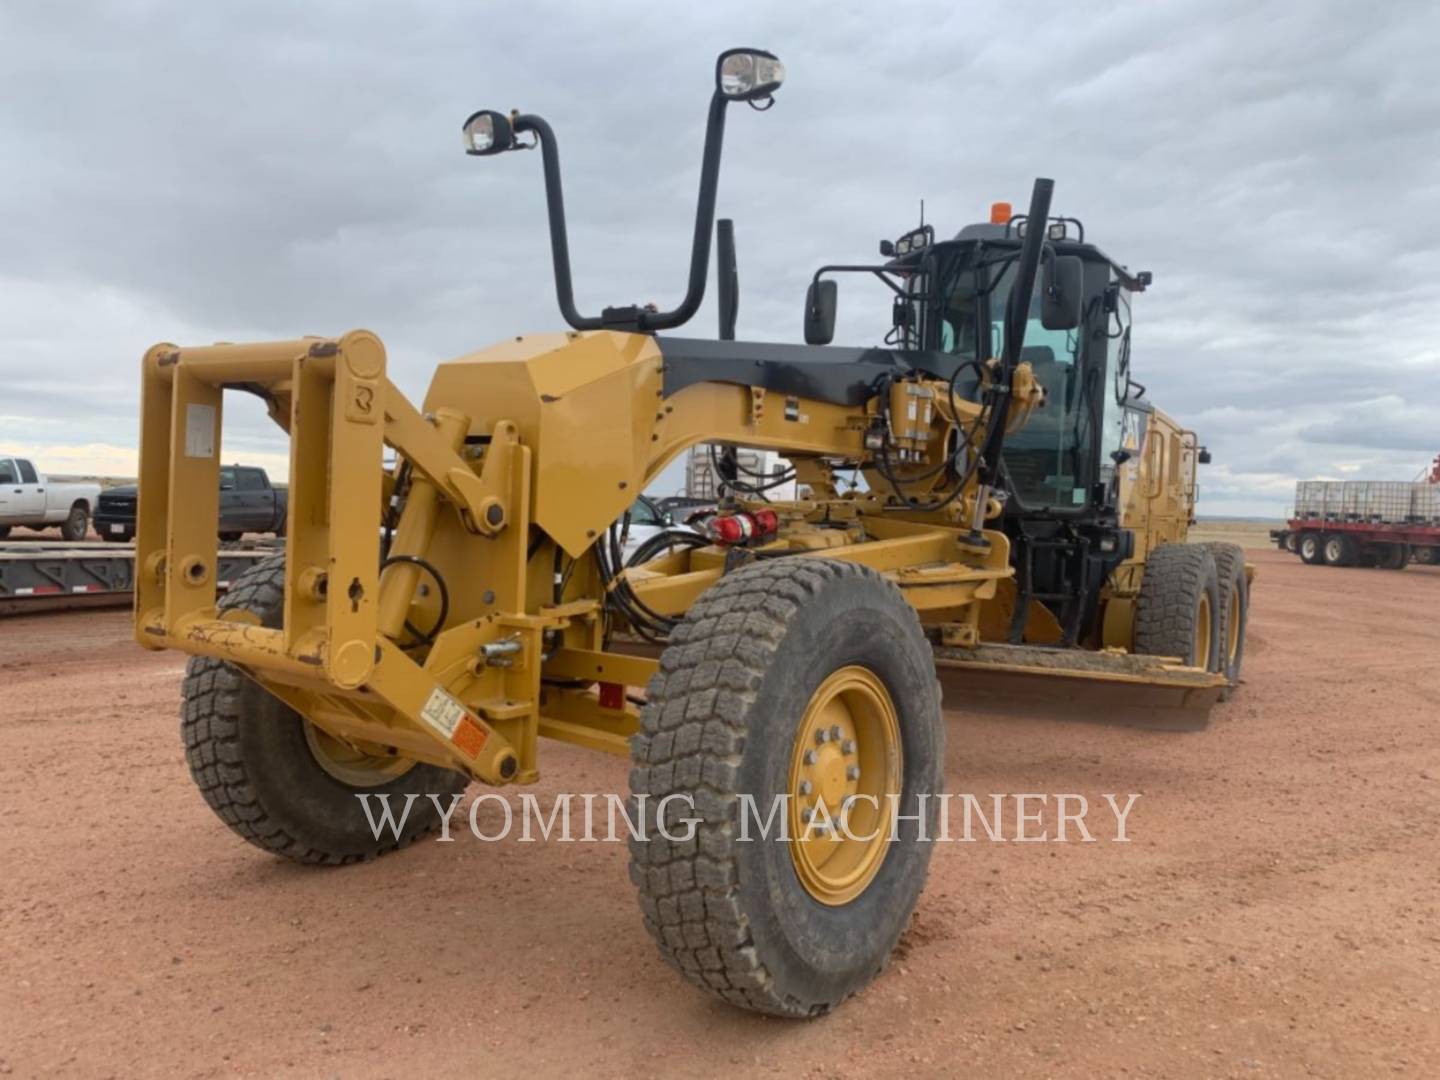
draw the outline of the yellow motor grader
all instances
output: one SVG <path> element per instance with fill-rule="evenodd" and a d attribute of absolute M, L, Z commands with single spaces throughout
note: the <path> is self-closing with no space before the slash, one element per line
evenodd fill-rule
<path fill-rule="evenodd" d="M 543 166 L 557 298 L 569 330 L 514 338 L 440 365 L 420 408 L 390 382 L 384 345 L 369 331 L 252 345 L 154 346 L 144 357 L 135 631 L 142 646 L 190 652 L 181 723 L 190 770 L 210 806 L 234 831 L 263 850 L 305 863 L 345 864 L 403 846 L 436 825 L 440 803 L 473 781 L 500 787 L 536 781 L 543 738 L 629 757 L 632 807 L 648 827 L 631 844 L 631 867 L 645 921 L 666 959 L 694 983 L 742 1007 L 793 1017 L 825 1013 L 880 971 L 914 909 L 926 875 L 942 782 L 944 727 L 937 670 L 946 672 L 952 708 L 966 708 L 968 687 L 1016 673 L 1053 685 L 1100 682 L 1202 710 L 1235 685 L 1244 645 L 1248 579 L 1238 548 L 1185 543 L 1204 448 L 1145 400 L 1129 369 L 1130 298 L 1150 284 L 1087 242 L 1079 221 L 1050 216 L 1051 181 L 1037 180 L 1026 214 L 997 203 L 988 221 L 941 240 L 929 225 L 882 244 L 879 262 L 820 267 L 804 300 L 804 345 L 737 341 L 734 237 L 727 221 L 718 230 L 721 327 L 717 340 L 669 335 L 696 314 L 707 284 L 724 122 L 732 104 L 768 108 L 785 72 L 771 53 L 737 48 L 719 56 L 708 117 L 687 294 L 675 310 L 625 305 L 582 316 L 574 302 L 556 135 L 539 115 L 478 111 L 462 126 L 466 151 L 479 157 L 538 148 Z M 290 522 L 283 553 L 243 575 L 218 599 L 215 517 L 224 391 L 258 394 L 290 439 Z M 628 509 L 667 463 L 699 444 L 714 447 L 723 496 L 703 534 L 671 529 L 626 559 L 621 544 Z M 839 274 L 873 278 L 894 300 L 886 348 L 831 347 Z M 355 796 L 418 794 L 402 828 L 377 836 Z M 779 452 L 783 473 L 741 467 L 737 447 Z M 779 830 L 747 838 L 746 807 Z M 779 480 L 795 484 L 796 499 L 770 502 Z"/>

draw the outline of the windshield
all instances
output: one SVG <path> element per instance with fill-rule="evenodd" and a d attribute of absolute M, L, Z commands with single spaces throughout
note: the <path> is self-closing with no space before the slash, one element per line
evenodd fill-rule
<path fill-rule="evenodd" d="M 1086 503 L 1082 459 L 1086 444 L 1086 414 L 1081 386 L 1080 331 L 1046 330 L 1039 318 L 1039 282 L 1037 278 L 1020 360 L 1031 364 L 1036 378 L 1048 393 L 1045 406 L 1033 412 L 1025 425 L 1005 438 L 1004 459 L 1014 495 L 1027 507 L 1072 508 Z M 979 264 L 960 269 L 947 289 L 940 327 L 940 346 L 947 353 L 975 357 L 980 327 L 984 319 L 984 359 L 1001 355 L 1004 345 L 1004 314 L 1014 276 L 1015 254 L 981 250 Z"/>

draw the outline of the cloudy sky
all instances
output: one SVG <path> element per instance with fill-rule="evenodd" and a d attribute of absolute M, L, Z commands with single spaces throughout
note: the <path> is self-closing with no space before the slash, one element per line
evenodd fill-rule
<path fill-rule="evenodd" d="M 741 43 L 775 50 L 789 70 L 773 112 L 731 111 L 719 208 L 737 221 L 742 283 L 740 337 L 798 342 L 805 281 L 820 262 L 870 259 L 878 239 L 914 225 L 920 199 L 943 234 L 983 217 L 991 200 L 1024 202 L 1033 176 L 1056 178 L 1055 211 L 1083 218 L 1090 236 L 1122 263 L 1155 272 L 1155 286 L 1135 303 L 1135 369 L 1154 401 L 1200 432 L 1216 456 L 1203 478 L 1202 512 L 1280 514 L 1298 477 L 1411 479 L 1440 448 L 1440 92 L 1433 59 L 1440 5 L 1230 2 L 1149 4 L 909 3 L 476 3 L 125 3 L 0 5 L 0 451 L 31 453 L 52 472 L 134 473 L 138 359 L 150 343 L 280 338 L 366 326 L 386 340 L 396 381 L 419 398 L 436 362 L 513 334 L 560 327 L 553 296 L 538 155 L 465 158 L 458 125 L 476 107 L 542 113 L 560 135 L 580 309 L 649 300 L 670 308 L 683 291 L 704 116 L 717 51 Z M 858 280 L 843 283 L 838 344 L 877 344 L 888 324 L 888 297 Z M 225 456 L 278 466 L 283 451 L 254 406 L 238 402 L 227 420 Z M 687 332 L 713 334 L 710 302 Z"/>

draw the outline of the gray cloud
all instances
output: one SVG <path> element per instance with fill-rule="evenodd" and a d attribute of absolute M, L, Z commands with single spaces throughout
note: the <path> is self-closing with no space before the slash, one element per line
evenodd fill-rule
<path fill-rule="evenodd" d="M 720 209 L 738 219 L 742 336 L 797 341 L 805 280 L 820 262 L 871 257 L 877 240 L 914 224 L 920 198 L 943 233 L 980 218 L 992 199 L 1023 200 L 1034 175 L 1057 179 L 1057 209 L 1083 217 L 1092 237 L 1120 261 L 1156 272 L 1156 287 L 1136 303 L 1136 372 L 1158 404 L 1200 430 L 1218 458 L 1205 490 L 1213 513 L 1271 509 L 1294 478 L 1365 468 L 1407 479 L 1440 443 L 1433 417 L 1412 403 L 1440 399 L 1440 223 L 1435 145 L 1440 93 L 1429 73 L 1440 16 L 1432 5 L 1258 4 L 1224 0 L 1164 5 L 870 5 L 733 3 L 705 10 L 647 4 L 483 6 L 431 1 L 374 10 L 333 3 L 11 5 L 0 17 L 0 178 L 6 197 L 0 243 L 0 441 L 133 446 L 137 358 L 152 341 L 294 336 L 368 325 L 387 341 L 398 382 L 419 397 L 435 362 L 512 334 L 557 327 L 537 157 L 467 160 L 459 151 L 458 123 L 474 107 L 522 107 L 547 115 L 560 134 L 581 307 L 649 300 L 670 306 L 682 292 L 710 67 L 718 49 L 741 42 L 773 48 L 790 74 L 772 114 L 737 111 L 729 124 Z M 839 341 L 877 342 L 887 323 L 887 297 L 876 288 L 844 282 Z M 241 407 L 235 446 L 267 446 L 263 419 Z M 713 299 L 689 332 L 712 333 Z"/>

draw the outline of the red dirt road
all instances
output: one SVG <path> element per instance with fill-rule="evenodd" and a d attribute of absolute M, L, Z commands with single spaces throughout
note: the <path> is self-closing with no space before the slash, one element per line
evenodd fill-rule
<path fill-rule="evenodd" d="M 0 620 L 0 791 L 4 791 L 0 875 L 0 1073 L 83 1075 L 401 1075 L 1156 1076 L 1440 1076 L 1440 567 L 1395 572 L 1307 567 L 1279 552 L 1254 552 L 1259 568 L 1244 688 L 1203 731 L 1181 734 L 1013 716 L 967 716 L 952 691 L 947 782 L 959 793 L 1083 793 L 1099 843 L 939 843 L 917 918 L 891 968 L 867 991 L 824 1020 L 795 1024 L 741 1014 L 690 989 L 663 965 L 640 923 L 620 844 L 478 842 L 462 828 L 453 844 L 425 843 L 365 866 L 329 871 L 290 866 L 243 844 L 214 818 L 189 783 L 175 712 L 183 657 L 140 651 L 121 612 L 76 612 Z M 623 791 L 626 763 L 550 744 L 538 793 Z M 1127 822 L 1131 843 L 1116 843 L 1102 793 L 1141 793 Z"/>

